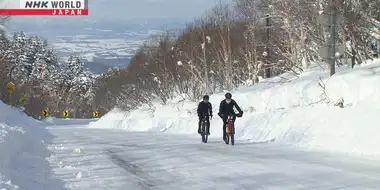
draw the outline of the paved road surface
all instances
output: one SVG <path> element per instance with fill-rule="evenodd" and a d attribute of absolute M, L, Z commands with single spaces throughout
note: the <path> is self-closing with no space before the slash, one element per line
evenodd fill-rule
<path fill-rule="evenodd" d="M 200 138 L 163 134 L 145 133 L 136 133 L 123 131 L 87 128 L 83 126 L 53 126 L 49 129 L 56 137 L 50 148 L 53 152 L 49 160 L 57 177 L 65 182 L 68 189 L 76 189 L 81 190 L 88 189 L 137 190 L 141 189 L 190 190 L 242 190 L 247 189 L 252 190 L 261 189 L 272 190 L 302 189 L 306 190 L 317 189 L 323 190 L 336 189 L 354 190 L 365 189 L 380 189 L 380 162 L 357 159 L 324 153 L 306 152 L 289 148 L 273 143 L 252 143 L 236 142 L 235 146 L 228 146 L 219 139 L 211 139 L 208 144 L 202 144 Z"/>

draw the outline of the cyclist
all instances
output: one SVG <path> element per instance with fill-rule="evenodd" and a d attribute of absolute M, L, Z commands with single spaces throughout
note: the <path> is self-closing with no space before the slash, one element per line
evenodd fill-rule
<path fill-rule="evenodd" d="M 233 124 L 235 121 L 237 116 L 238 117 L 242 117 L 243 113 L 243 112 L 236 102 L 236 101 L 232 99 L 232 97 L 231 93 L 226 93 L 225 95 L 225 99 L 221 101 L 218 114 L 222 119 L 223 123 L 223 139 L 225 142 L 226 138 L 226 129 L 225 127 L 227 123 L 228 115 L 231 114 L 233 115 Z M 234 111 L 233 107 L 235 107 L 239 113 L 240 114 L 235 115 L 235 111 Z"/>
<path fill-rule="evenodd" d="M 210 125 L 210 116 L 212 119 L 212 106 L 210 102 L 209 101 L 209 97 L 208 95 L 204 95 L 203 97 L 203 101 L 202 101 L 198 104 L 197 113 L 199 118 L 198 129 L 198 133 L 201 134 L 201 123 L 204 117 L 206 117 L 207 123 L 208 123 L 207 127 L 208 135 L 211 133 L 209 133 Z"/>

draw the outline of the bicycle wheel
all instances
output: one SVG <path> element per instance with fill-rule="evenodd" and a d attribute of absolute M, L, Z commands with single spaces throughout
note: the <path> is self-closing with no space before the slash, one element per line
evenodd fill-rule
<path fill-rule="evenodd" d="M 205 142 L 205 131 L 204 133 L 205 130 L 204 125 L 204 121 L 202 121 L 201 128 L 201 129 L 202 142 Z"/>
<path fill-rule="evenodd" d="M 208 134 L 209 130 L 208 132 L 207 122 L 205 122 L 203 123 L 203 127 L 204 131 L 203 129 L 204 133 L 204 143 L 207 143 L 208 139 Z"/>
<path fill-rule="evenodd" d="M 229 121 L 228 120 L 227 128 L 226 141 L 225 140 L 226 144 L 230 144 L 229 143 L 230 138 L 229 140 L 230 137 L 230 131 L 231 127 L 230 129 L 231 122 Z"/>
<path fill-rule="evenodd" d="M 234 126 L 232 123 L 231 130 L 231 145 L 234 145 L 234 137 L 235 131 Z"/>

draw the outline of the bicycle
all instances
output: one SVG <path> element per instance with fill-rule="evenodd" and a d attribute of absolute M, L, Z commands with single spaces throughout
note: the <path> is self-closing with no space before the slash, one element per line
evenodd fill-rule
<path fill-rule="evenodd" d="M 207 116 L 204 116 L 203 120 L 202 118 L 201 126 L 201 130 L 202 142 L 207 143 L 209 134 L 209 128 L 207 127 L 207 123 L 209 126 L 209 119 L 208 121 Z"/>
<path fill-rule="evenodd" d="M 227 128 L 226 130 L 226 134 L 225 143 L 228 144 L 229 144 L 230 139 L 231 137 L 231 145 L 234 145 L 234 140 L 235 128 L 233 120 L 234 117 L 238 115 L 236 114 L 229 114 L 228 116 L 227 123 L 225 127 Z"/>

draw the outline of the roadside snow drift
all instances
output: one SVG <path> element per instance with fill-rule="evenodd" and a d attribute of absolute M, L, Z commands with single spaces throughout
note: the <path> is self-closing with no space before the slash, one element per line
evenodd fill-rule
<path fill-rule="evenodd" d="M 309 71 L 303 73 L 298 77 L 289 73 L 264 81 L 257 85 L 241 88 L 233 92 L 233 97 L 244 110 L 244 116 L 236 120 L 236 135 L 238 140 L 257 142 L 275 140 L 275 142 L 294 146 L 320 150 L 376 156 L 380 156 L 380 60 L 374 60 L 353 69 L 345 68 L 338 68 L 336 73 L 333 77 L 329 77 L 328 70 L 316 65 Z M 116 109 L 88 126 L 96 128 L 116 128 L 134 131 L 150 131 L 180 133 L 197 136 L 197 122 L 196 109 L 198 102 L 184 101 L 174 101 L 164 106 L 157 104 L 154 108 L 144 107 L 128 114 Z M 211 125 L 211 137 L 222 138 L 222 123 L 217 114 L 219 103 L 224 98 L 224 93 L 210 96 L 210 100 L 213 105 L 214 115 Z M 344 108 L 335 105 L 341 101 Z"/>
<path fill-rule="evenodd" d="M 43 123 L 29 117 L 22 112 L 15 108 L 12 108 L 0 101 L 0 189 L 56 189 L 62 185 L 57 181 L 50 178 L 50 174 L 51 170 L 49 164 L 45 159 L 48 155 L 45 143 L 49 143 L 53 137 L 48 134 L 43 125 Z"/>
<path fill-rule="evenodd" d="M 52 126 L 69 125 L 86 125 L 91 122 L 97 121 L 98 119 L 99 118 L 89 119 L 78 119 L 64 118 L 66 119 L 53 117 L 49 117 L 45 119 L 44 118 L 44 122 Z"/>

